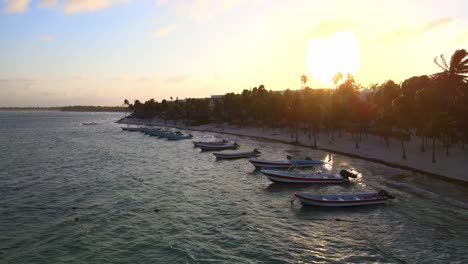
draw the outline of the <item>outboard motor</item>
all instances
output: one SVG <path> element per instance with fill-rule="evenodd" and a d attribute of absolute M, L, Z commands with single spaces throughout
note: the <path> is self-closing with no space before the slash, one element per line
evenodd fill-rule
<path fill-rule="evenodd" d="M 253 153 L 257 154 L 261 154 L 261 152 L 257 149 L 255 148 L 253 151 Z"/>
<path fill-rule="evenodd" d="M 352 178 L 357 178 L 358 176 L 358 175 L 354 173 L 347 170 L 341 170 L 340 173 L 341 176 L 347 179 Z"/>
<path fill-rule="evenodd" d="M 386 197 L 389 199 L 395 199 L 395 196 L 392 195 L 386 191 L 382 189 L 383 190 L 381 190 L 377 193 L 381 196 Z"/>
<path fill-rule="evenodd" d="M 292 158 L 292 156 L 290 155 L 288 155 L 286 156 L 288 160 L 291 160 Z"/>

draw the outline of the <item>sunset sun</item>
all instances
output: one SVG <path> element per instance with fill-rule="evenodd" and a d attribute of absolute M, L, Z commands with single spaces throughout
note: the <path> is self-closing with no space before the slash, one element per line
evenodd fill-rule
<path fill-rule="evenodd" d="M 353 31 L 349 30 L 344 30 L 334 34 L 328 38 L 316 38 L 309 41 L 307 49 L 307 65 L 309 74 L 320 81 L 323 85 L 329 85 L 333 84 L 333 77 L 337 72 L 341 72 L 345 76 L 347 73 L 354 74 L 359 66 L 360 58 L 360 52 L 358 44 Z"/>

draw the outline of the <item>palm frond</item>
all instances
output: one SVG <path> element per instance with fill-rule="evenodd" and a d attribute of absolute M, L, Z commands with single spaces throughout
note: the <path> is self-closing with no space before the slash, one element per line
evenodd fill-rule
<path fill-rule="evenodd" d="M 442 54 L 441 53 L 440 57 L 443 64 L 445 68 L 445 69 L 449 70 L 450 69 L 449 65 L 448 65 L 444 55 Z"/>
<path fill-rule="evenodd" d="M 450 69 L 455 69 L 462 64 L 462 63 L 464 59 L 468 54 L 465 49 L 459 49 L 461 50 L 456 50 L 453 54 L 450 61 Z"/>
<path fill-rule="evenodd" d="M 468 58 L 464 59 L 459 65 L 464 66 L 464 67 L 468 66 Z"/>
<path fill-rule="evenodd" d="M 437 59 L 440 57 L 436 56 L 434 59 L 434 63 L 438 66 L 444 71 L 446 71 L 449 69 L 447 68 L 446 68 L 442 65 L 439 63 Z M 442 56 L 441 54 L 440 56 Z"/>

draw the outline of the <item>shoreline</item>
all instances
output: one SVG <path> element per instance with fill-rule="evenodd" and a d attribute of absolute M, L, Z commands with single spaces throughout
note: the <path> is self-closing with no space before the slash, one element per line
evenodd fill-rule
<path fill-rule="evenodd" d="M 401 169 L 420 174 L 461 185 L 468 186 L 468 176 L 462 177 L 453 177 L 427 170 L 416 168 L 416 166 L 412 166 L 391 161 L 376 157 L 371 157 L 349 151 L 349 146 L 347 151 L 340 149 L 323 147 L 318 144 L 316 148 L 301 141 L 296 142 L 292 142 L 284 138 L 285 135 L 273 134 L 278 137 L 266 136 L 263 131 L 258 133 L 259 128 L 254 127 L 244 128 L 234 128 L 231 126 L 225 126 L 228 128 L 216 129 L 220 127 L 212 124 L 200 126 L 190 126 L 186 127 L 175 124 L 170 124 L 171 120 L 164 124 L 164 121 L 152 121 L 151 124 L 163 127 L 201 132 L 205 132 L 230 135 L 274 142 L 314 149 L 350 157 L 364 160 L 381 164 L 391 167 Z M 254 129 L 257 133 L 253 134 L 247 133 L 249 129 Z M 468 166 L 465 161 L 465 164 L 461 163 L 459 165 L 464 165 L 468 172 Z M 126 124 L 122 119 L 116 122 L 122 124 Z M 395 150 L 395 146 L 392 152 L 401 152 L 401 150 Z M 362 146 L 367 143 L 361 142 Z M 430 150 L 425 153 L 432 153 Z M 237 132 L 232 130 L 242 130 Z M 367 154 L 373 154 L 371 151 Z M 468 160 L 468 154 L 465 158 Z M 409 158 L 405 160 L 408 163 Z M 347 143 L 354 143 L 354 138 L 352 142 Z M 320 137 L 325 136 L 321 134 Z"/>

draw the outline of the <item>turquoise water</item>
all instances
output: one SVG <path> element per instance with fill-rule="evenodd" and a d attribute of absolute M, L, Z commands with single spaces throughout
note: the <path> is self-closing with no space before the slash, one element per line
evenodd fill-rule
<path fill-rule="evenodd" d="M 201 153 L 188 141 L 171 142 L 121 130 L 114 122 L 123 114 L 103 113 L 0 112 L 0 263 L 281 263 L 376 263 L 468 263 L 468 230 L 468 188 L 382 165 L 337 155 L 331 155 L 330 169 L 353 168 L 362 175 L 353 184 L 341 185 L 302 186 L 274 184 L 253 169 L 247 160 L 217 161 L 211 153 Z M 355 208 L 333 209 L 302 207 L 298 201 L 291 203 L 293 192 L 300 191 L 323 193 L 372 191 L 382 187 L 398 197 L 386 205 Z M 283 158 L 288 145 L 254 140 L 224 135 L 226 139 L 238 141 L 244 150 L 259 148 L 264 158 Z M 329 161 L 328 153 L 308 150 L 311 155 Z M 99 122 L 96 126 L 82 126 L 81 122 Z M 192 132 L 197 139 L 207 134 Z"/>

